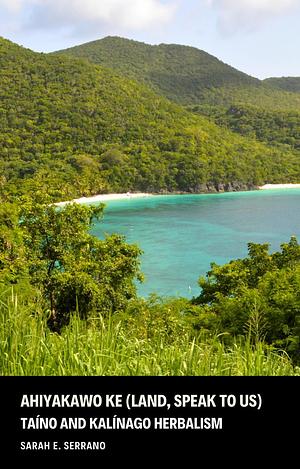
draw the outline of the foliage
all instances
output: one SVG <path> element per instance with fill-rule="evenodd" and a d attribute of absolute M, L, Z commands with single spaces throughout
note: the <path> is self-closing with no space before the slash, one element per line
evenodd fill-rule
<path fill-rule="evenodd" d="M 12 276 L 12 272 L 19 271 L 19 281 L 23 281 L 25 271 L 30 283 L 41 292 L 44 306 L 49 311 L 48 324 L 54 330 L 61 330 L 62 326 L 68 322 L 72 313 L 79 311 L 81 316 L 87 318 L 90 313 L 110 314 L 125 308 L 128 300 L 136 296 L 136 288 L 133 281 L 136 277 L 140 278 L 138 257 L 141 251 L 135 246 L 126 244 L 122 236 L 111 235 L 104 240 L 99 240 L 88 233 L 94 219 L 99 219 L 103 211 L 103 206 L 83 206 L 76 204 L 67 204 L 64 208 L 60 209 L 48 203 L 42 194 L 36 194 L 36 201 L 24 200 L 20 210 L 19 216 L 10 232 L 13 239 L 9 251 L 4 246 L 0 268 L 0 277 L 7 283 L 7 271 L 9 267 L 11 275 L 10 282 L 16 282 L 16 278 Z M 22 258 L 12 254 L 19 251 L 23 254 Z M 16 237 L 15 233 L 21 233 L 20 238 Z M 21 258 L 23 270 L 19 266 Z"/>
<path fill-rule="evenodd" d="M 256 139 L 284 153 L 288 151 L 299 161 L 300 97 L 291 91 L 298 91 L 299 78 L 272 79 L 261 81 L 245 74 L 227 65 L 203 51 L 190 47 L 175 45 L 166 45 L 152 46 L 142 43 L 117 37 L 108 37 L 59 52 L 69 56 L 85 58 L 91 62 L 112 68 L 124 76 L 136 79 L 149 85 L 157 92 L 175 102 L 185 105 L 187 110 L 208 117 L 219 126 L 221 126 L 252 140 Z M 257 143 L 251 142 L 254 147 Z"/>
<path fill-rule="evenodd" d="M 247 258 L 235 260 L 222 266 L 212 264 L 206 278 L 200 278 L 199 283 L 202 289 L 200 296 L 193 300 L 193 304 L 204 305 L 204 317 L 213 314 L 210 326 L 214 329 L 227 334 L 226 338 L 242 335 L 246 335 L 255 340 L 262 340 L 277 347 L 284 349 L 299 363 L 300 357 L 300 247 L 295 237 L 292 237 L 289 243 L 282 244 L 280 252 L 269 253 L 267 244 L 262 245 L 249 243 L 249 254 Z M 202 316 L 199 327 L 203 321 Z"/>
<path fill-rule="evenodd" d="M 254 138 L 271 146 L 284 149 L 288 149 L 293 152 L 297 151 L 299 156 L 300 144 L 300 112 L 291 110 L 271 110 L 244 104 L 232 105 L 228 107 L 220 106 L 199 105 L 190 107 L 192 111 L 211 118 L 220 126 L 228 128 L 232 131 L 247 137 Z"/>
<path fill-rule="evenodd" d="M 40 311 L 39 300 L 32 297 L 29 304 L 9 291 L 0 295 L 0 374 L 7 375 L 36 376 L 40 375 L 55 376 L 81 375 L 86 376 L 97 375 L 120 376 L 137 375 L 192 376 L 197 375 L 220 376 L 267 375 L 299 375 L 299 369 L 293 367 L 289 358 L 259 343 L 255 345 L 237 342 L 228 347 L 221 343 L 218 337 L 214 336 L 210 339 L 200 336 L 196 338 L 190 337 L 189 333 L 177 334 L 173 341 L 167 340 L 164 327 L 158 328 L 155 335 L 148 334 L 148 338 L 134 336 L 131 331 L 134 321 L 128 324 L 117 315 L 108 319 L 100 317 L 86 321 L 80 320 L 77 315 L 73 317 L 70 325 L 59 335 L 50 331 Z"/>
<path fill-rule="evenodd" d="M 2 194 L 15 197 L 25 194 L 35 194 L 37 186 L 51 187 L 57 200 L 105 192 L 146 191 L 150 192 L 169 191 L 203 192 L 210 191 L 251 188 L 267 182 L 298 182 L 300 178 L 299 158 L 287 148 L 271 149 L 250 138 L 243 138 L 225 129 L 221 129 L 207 119 L 191 113 L 159 96 L 145 86 L 117 75 L 109 70 L 78 59 L 57 55 L 37 54 L 0 38 L 0 69 L 1 91 L 0 124 L 0 164 Z"/>
<path fill-rule="evenodd" d="M 272 87 L 282 90 L 298 93 L 300 92 L 300 78 L 298 77 L 289 77 L 273 78 L 274 77 L 263 80 L 265 83 Z"/>
<path fill-rule="evenodd" d="M 269 254 L 268 245 L 249 244 L 249 256 L 222 266 L 213 265 L 206 279 L 200 279 L 201 293 L 195 301 L 151 298 L 146 300 L 136 298 L 135 280 L 142 278 L 139 271 L 139 248 L 128 244 L 116 234 L 100 241 L 89 234 L 93 219 L 102 217 L 103 207 L 86 207 L 71 203 L 60 209 L 53 205 L 54 201 L 103 192 L 144 191 L 154 192 L 177 191 L 199 192 L 248 189 L 267 182 L 300 182 L 298 94 L 279 91 L 224 64 L 208 54 L 192 48 L 164 45 L 152 47 L 113 37 L 72 51 L 117 69 L 125 76 L 83 59 L 58 55 L 37 54 L 0 38 L 0 288 L 3 294 L 0 304 L 0 359 L 2 372 L 8 374 L 229 374 L 297 374 L 285 351 L 299 363 L 300 248 L 294 237 L 278 253 Z M 157 94 L 158 92 L 178 102 L 194 106 L 187 110 Z M 127 77 L 145 81 L 152 89 Z"/>
<path fill-rule="evenodd" d="M 159 337 L 164 340 L 165 345 L 174 343 L 179 337 L 189 333 L 192 331 L 191 327 L 192 323 L 187 311 L 189 308 L 189 301 L 185 299 L 176 299 L 160 298 L 155 295 L 151 295 L 148 299 L 138 298 L 137 300 L 129 302 L 126 310 L 116 315 L 115 319 L 117 322 L 121 320 L 123 326 L 128 330 L 127 334 L 131 337 L 143 340 L 152 340 Z"/>
<path fill-rule="evenodd" d="M 121 236 L 114 235 L 99 241 L 88 233 L 93 219 L 102 215 L 103 206 L 91 207 L 70 204 L 58 209 L 41 193 L 36 193 L 36 200 L 23 198 L 20 210 L 11 205 L 14 218 L 7 234 L 12 241 L 10 250 L 1 249 L 0 285 L 3 295 L 1 302 L 2 314 L 0 332 L 3 350 L 3 369 L 5 373 L 36 374 L 108 373 L 133 374 L 294 374 L 292 365 L 282 351 L 285 350 L 295 363 L 299 363 L 300 259 L 300 247 L 295 237 L 281 247 L 281 251 L 270 254 L 267 245 L 249 244 L 249 256 L 244 259 L 237 259 L 223 266 L 213 265 L 206 278 L 200 279 L 201 295 L 191 302 L 186 299 L 163 299 L 153 296 L 146 300 L 136 297 L 134 279 L 140 278 L 138 257 L 141 251 L 135 246 L 127 245 Z M 7 220 L 8 206 L 3 205 L 3 221 Z M 59 332 L 59 336 L 53 335 L 49 330 Z M 12 257 L 9 252 L 17 252 L 18 256 Z"/>
<path fill-rule="evenodd" d="M 56 53 L 76 57 L 88 59 L 90 62 L 114 69 L 124 76 L 142 81 L 149 85 L 155 90 L 173 101 L 183 104 L 200 101 L 203 96 L 203 88 L 215 88 L 231 84 L 235 86 L 248 85 L 259 86 L 259 80 L 249 76 L 220 61 L 211 55 L 195 48 L 173 44 L 162 44 L 154 46 L 139 42 L 118 37 L 106 37 L 106 38 L 70 48 Z"/>
<path fill-rule="evenodd" d="M 18 280 L 19 276 L 24 276 L 26 273 L 26 268 L 24 264 L 24 248 L 22 244 L 22 232 L 19 226 L 19 213 L 16 205 L 11 203 L 2 201 L 0 200 L 0 270 L 1 274 L 0 279 L 0 283 L 8 283 L 15 284 Z"/>
<path fill-rule="evenodd" d="M 300 96 L 285 91 L 294 91 L 293 87 L 299 82 L 299 78 L 273 79 L 261 81 L 246 74 L 226 64 L 204 51 L 191 47 L 172 44 L 161 44 L 157 46 L 153 46 L 139 42 L 118 37 L 106 37 L 106 38 L 70 48 L 56 53 L 74 57 L 84 58 L 93 63 L 114 69 L 122 75 L 143 82 L 152 87 L 155 91 L 171 100 L 184 105 L 207 104 L 211 106 L 223 105 L 228 106 L 242 104 L 254 105 L 263 109 L 283 109 L 288 110 L 299 109 L 300 103 Z M 291 86 L 274 87 L 274 79 L 278 83 L 284 80 Z"/>

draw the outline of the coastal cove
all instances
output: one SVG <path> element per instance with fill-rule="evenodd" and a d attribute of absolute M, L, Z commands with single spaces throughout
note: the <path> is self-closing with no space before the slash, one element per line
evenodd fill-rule
<path fill-rule="evenodd" d="M 142 270 L 146 278 L 145 282 L 138 286 L 139 293 L 144 296 L 154 293 L 166 296 L 181 296 L 190 297 L 199 295 L 198 278 L 209 270 L 211 261 L 222 264 L 238 257 L 244 257 L 247 253 L 247 242 L 270 243 L 271 251 L 278 249 L 281 243 L 288 241 L 293 234 L 300 238 L 300 188 L 295 186 L 279 189 L 243 192 L 231 192 L 216 194 L 164 195 L 128 197 L 105 201 L 106 205 L 104 219 L 95 225 L 92 233 L 102 239 L 106 234 L 119 233 L 125 236 L 128 242 L 138 244 L 144 252 L 142 259 Z"/>

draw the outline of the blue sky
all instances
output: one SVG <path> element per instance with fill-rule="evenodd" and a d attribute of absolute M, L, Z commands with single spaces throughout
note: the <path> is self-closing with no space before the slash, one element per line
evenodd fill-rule
<path fill-rule="evenodd" d="M 0 35 L 36 51 L 46 52 L 61 49 L 111 35 L 117 35 L 155 44 L 162 43 L 176 43 L 194 46 L 209 52 L 225 62 L 243 71 L 259 78 L 274 76 L 300 76 L 300 63 L 298 59 L 300 42 L 299 28 L 300 24 L 300 0 L 0 0 Z"/>

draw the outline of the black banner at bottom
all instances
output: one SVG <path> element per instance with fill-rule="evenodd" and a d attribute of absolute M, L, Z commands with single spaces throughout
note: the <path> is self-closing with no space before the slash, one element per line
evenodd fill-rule
<path fill-rule="evenodd" d="M 48 458 L 94 457 L 101 461 L 117 458 L 123 461 L 134 461 L 138 454 L 143 454 L 146 459 L 155 459 L 158 454 L 164 456 L 198 458 L 209 454 L 211 458 L 217 456 L 219 451 L 233 449 L 244 450 L 249 457 L 253 451 L 267 450 L 275 452 L 277 443 L 282 449 L 296 441 L 297 433 L 295 425 L 299 418 L 300 378 L 296 377 L 181 377 L 0 377 L 1 436 L 0 445 L 1 455 L 20 457 L 24 460 L 37 457 Z M 265 442 L 271 442 L 271 449 Z"/>

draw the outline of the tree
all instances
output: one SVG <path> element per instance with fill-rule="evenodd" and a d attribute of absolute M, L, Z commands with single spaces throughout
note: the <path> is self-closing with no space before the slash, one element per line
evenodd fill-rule
<path fill-rule="evenodd" d="M 76 311 L 85 319 L 92 313 L 111 314 L 124 307 L 127 302 L 136 295 L 135 278 L 141 279 L 139 268 L 139 258 L 140 251 L 137 246 L 126 244 L 123 237 L 115 235 L 109 236 L 104 240 L 100 240 L 89 234 L 93 221 L 101 218 L 104 206 L 84 206 L 76 204 L 68 204 L 61 209 L 42 200 L 36 202 L 28 201 L 22 206 L 20 222 L 23 234 L 26 256 L 31 283 L 41 290 L 50 311 L 49 322 L 51 329 L 59 331 L 63 325 L 68 323 L 71 313 Z"/>
<path fill-rule="evenodd" d="M 20 276 L 24 275 L 26 271 L 26 267 L 24 261 L 24 252 L 22 238 L 22 232 L 19 226 L 19 213 L 17 205 L 9 202 L 1 201 L 0 206 L 0 281 L 6 283 L 14 284 L 17 283 Z"/>
<path fill-rule="evenodd" d="M 248 243 L 248 258 L 234 260 L 222 266 L 212 264 L 211 269 L 207 274 L 206 278 L 201 277 L 199 281 L 202 291 L 198 298 L 192 300 L 193 304 L 201 305 L 199 319 L 198 328 L 207 323 L 207 319 L 211 318 L 211 328 L 225 334 L 226 340 L 238 336 L 245 336 L 263 339 L 267 343 L 287 351 L 295 361 L 299 362 L 300 358 L 300 247 L 294 235 L 289 242 L 281 245 L 281 251 L 270 254 L 267 244 Z"/>

